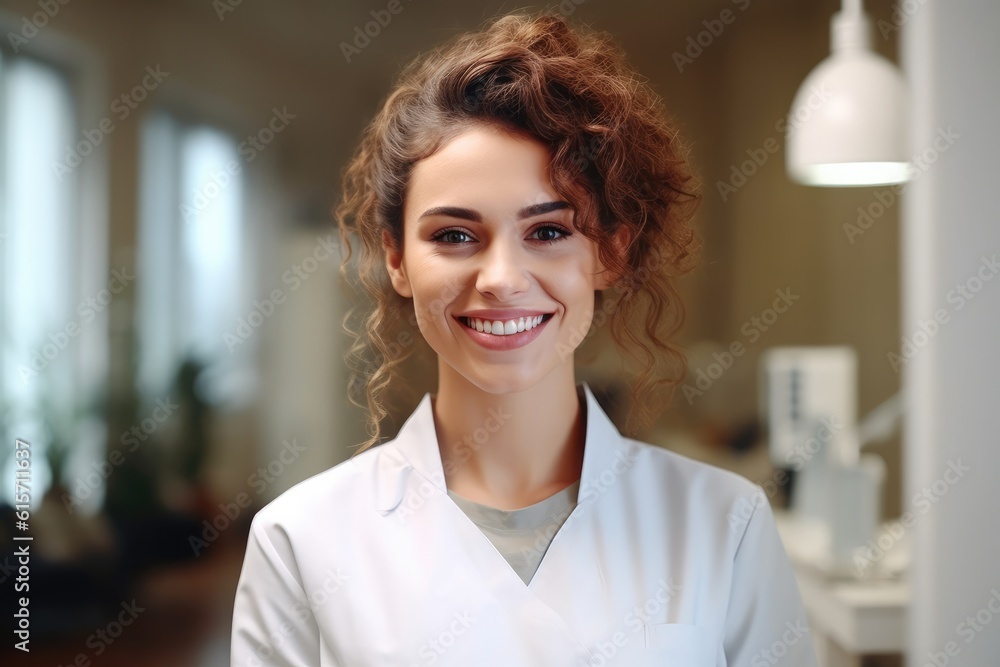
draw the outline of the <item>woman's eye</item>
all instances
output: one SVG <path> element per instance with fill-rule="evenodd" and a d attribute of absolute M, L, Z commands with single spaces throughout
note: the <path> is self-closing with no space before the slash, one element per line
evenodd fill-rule
<path fill-rule="evenodd" d="M 552 243 L 557 242 L 571 235 L 572 234 L 559 226 L 553 225 L 543 225 L 534 229 L 528 237 L 544 243 Z M 457 228 L 452 228 L 439 231 L 431 237 L 431 241 L 452 245 L 462 245 L 475 240 L 467 231 Z"/>
<path fill-rule="evenodd" d="M 458 229 L 445 229 L 435 234 L 431 239 L 433 241 L 443 242 L 449 244 L 460 244 L 464 242 L 460 237 L 470 237 L 465 231 Z"/>
<path fill-rule="evenodd" d="M 570 235 L 570 233 L 560 227 L 551 225 L 543 225 L 534 230 L 533 234 L 537 234 L 542 233 L 540 238 L 538 240 L 545 242 L 556 242 Z M 552 236 L 550 232 L 555 232 L 557 236 Z"/>

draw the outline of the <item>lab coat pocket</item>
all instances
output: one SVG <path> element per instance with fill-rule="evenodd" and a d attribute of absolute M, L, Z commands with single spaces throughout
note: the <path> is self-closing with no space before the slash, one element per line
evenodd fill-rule
<path fill-rule="evenodd" d="M 716 650 L 709 628 L 699 625 L 673 623 L 645 624 L 644 629 L 645 645 L 649 651 L 655 650 L 660 655 L 676 659 L 686 667 L 715 667 Z"/>

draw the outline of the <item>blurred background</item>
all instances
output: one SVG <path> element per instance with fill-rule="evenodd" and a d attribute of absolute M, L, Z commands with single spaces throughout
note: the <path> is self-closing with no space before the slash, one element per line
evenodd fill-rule
<path fill-rule="evenodd" d="M 705 198 L 695 220 L 705 244 L 700 266 L 680 283 L 688 314 L 678 340 L 689 353 L 689 377 L 656 423 L 632 436 L 738 472 L 761 484 L 777 510 L 792 508 L 797 475 L 790 456 L 778 457 L 767 424 L 775 380 L 765 381 L 766 352 L 775 348 L 829 347 L 849 351 L 846 413 L 860 419 L 882 406 L 859 448 L 876 472 L 865 509 L 876 526 L 857 542 L 869 564 L 830 577 L 817 556 L 833 538 L 782 524 L 826 664 L 923 664 L 954 639 L 963 647 L 950 664 L 993 665 L 1000 652 L 1000 618 L 965 642 L 954 626 L 989 605 L 991 584 L 1000 587 L 1000 543 L 989 479 L 999 470 L 995 422 L 985 419 L 1000 403 L 997 339 L 1000 281 L 988 284 L 989 259 L 1000 247 L 995 190 L 997 136 L 988 122 L 999 100 L 993 39 L 1000 13 L 986 3 L 870 0 L 864 5 L 874 24 L 873 49 L 904 68 L 913 83 L 915 156 L 941 132 L 950 133 L 904 193 L 884 187 L 820 188 L 793 184 L 785 170 L 785 132 L 797 87 L 830 50 L 830 20 L 840 3 L 783 0 L 565 1 L 561 5 L 405 0 L 387 23 L 363 32 L 389 2 L 114 1 L 0 0 L 0 275 L 3 290 L 0 497 L 5 507 L 0 566 L 5 612 L 14 613 L 16 438 L 31 443 L 31 654 L 12 652 L 10 664 L 62 664 L 227 665 L 232 599 L 253 512 L 290 486 L 347 458 L 366 437 L 362 413 L 347 401 L 346 338 L 340 323 L 355 295 L 339 276 L 340 249 L 330 210 L 339 196 L 340 172 L 401 67 L 420 52 L 505 11 L 546 6 L 612 34 L 661 97 L 690 147 Z M 628 409 L 619 361 L 603 327 L 587 342 L 597 358 L 579 369 L 622 429 Z M 389 436 L 435 382 L 433 362 L 416 358 L 409 368 L 414 387 L 393 404 Z M 946 495 L 933 486 L 959 455 L 975 471 Z M 920 339 L 921 324 L 942 308 L 953 322 Z M 968 297 L 952 293 L 977 274 L 982 282 Z"/>

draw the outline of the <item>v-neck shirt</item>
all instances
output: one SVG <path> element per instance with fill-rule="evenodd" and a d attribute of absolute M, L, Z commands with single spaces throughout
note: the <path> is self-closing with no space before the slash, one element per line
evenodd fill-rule
<path fill-rule="evenodd" d="M 448 495 L 485 535 L 526 585 L 530 582 L 553 538 L 577 504 L 580 480 L 547 498 L 527 507 L 513 510 L 504 510 L 472 501 L 448 490 Z"/>

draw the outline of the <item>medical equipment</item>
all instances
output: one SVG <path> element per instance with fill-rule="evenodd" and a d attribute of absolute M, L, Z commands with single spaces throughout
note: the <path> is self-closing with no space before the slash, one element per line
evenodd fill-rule
<path fill-rule="evenodd" d="M 831 575 L 858 577 L 871 575 L 857 566 L 856 553 L 873 539 L 880 521 L 882 487 L 885 476 L 885 463 L 879 455 L 859 453 L 863 443 L 884 434 L 887 420 L 891 423 L 899 403 L 895 397 L 875 411 L 860 428 L 856 422 L 857 382 L 857 358 L 854 349 L 848 346 L 823 347 L 778 347 L 763 352 L 760 362 L 760 407 L 762 419 L 768 425 L 770 458 L 775 467 L 793 470 L 795 476 L 789 503 L 790 512 L 801 525 L 801 533 L 813 541 L 810 551 L 818 568 Z"/>

